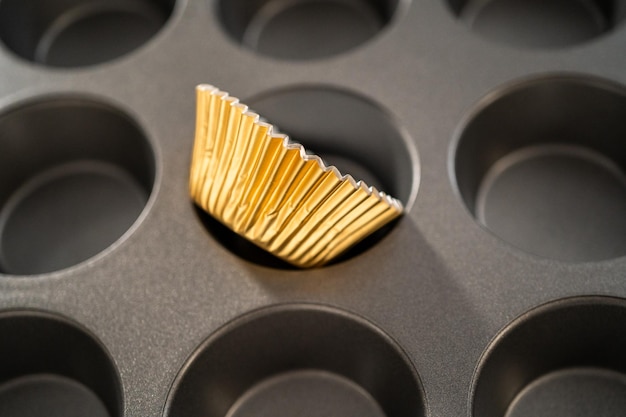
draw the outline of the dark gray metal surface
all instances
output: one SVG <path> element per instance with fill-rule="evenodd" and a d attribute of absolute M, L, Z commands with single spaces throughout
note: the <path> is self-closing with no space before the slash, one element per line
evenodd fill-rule
<path fill-rule="evenodd" d="M 106 392 L 119 388 L 123 413 L 110 406 L 112 417 L 162 416 L 176 377 L 197 348 L 220 328 L 259 308 L 295 303 L 294 311 L 310 311 L 303 305 L 324 305 L 354 323 L 366 322 L 401 349 L 422 385 L 425 415 L 435 417 L 504 415 L 471 411 L 481 357 L 499 332 L 521 315 L 545 303 L 577 296 L 626 297 L 626 253 L 569 261 L 534 255 L 482 227 L 466 201 L 456 164 L 465 129 L 484 107 L 525 80 L 568 80 L 596 91 L 611 87 L 618 99 L 601 114 L 612 135 L 624 128 L 626 69 L 626 29 L 620 22 L 625 7 L 618 1 L 605 14 L 613 19 L 602 36 L 560 48 L 519 47 L 475 33 L 457 13 L 463 7 L 440 0 L 401 1 L 382 31 L 354 48 L 317 59 L 277 59 L 253 51 L 224 29 L 216 0 L 178 0 L 164 27 L 142 46 L 118 58 L 91 66 L 59 69 L 33 63 L 17 56 L 5 45 L 0 50 L 0 118 L 16 106 L 52 97 L 75 97 L 100 102 L 127 115 L 147 139 L 149 160 L 140 162 L 139 178 L 147 173 L 149 197 L 137 220 L 117 241 L 94 256 L 68 268 L 37 275 L 0 274 L 0 310 L 41 310 L 68 318 L 101 344 L 120 378 Z M 263 266 L 237 255 L 220 242 L 223 234 L 209 232 L 188 198 L 187 183 L 195 120 L 194 86 L 202 82 L 212 83 L 244 101 L 274 96 L 275 91 L 333 90 L 370 102 L 390 119 L 395 133 L 387 155 L 402 155 L 410 167 L 387 157 L 383 174 L 370 161 L 377 148 L 372 140 L 350 144 L 342 139 L 338 157 L 347 158 L 353 145 L 357 163 L 399 192 L 408 212 L 368 249 L 326 268 L 304 271 Z M 560 397 L 559 392 L 573 386 L 597 390 L 594 402 L 623 393 L 624 362 L 588 363 L 589 354 L 581 354 L 570 363 L 578 373 L 562 373 L 529 387 L 509 411 L 512 417 L 528 411 L 539 413 L 525 398 Z M 583 303 L 600 312 L 568 322 L 576 337 L 586 338 L 585 328 L 624 333 L 624 303 L 589 297 Z M 593 148 L 620 169 L 623 180 L 625 144 L 605 132 L 596 139 L 613 143 L 611 153 Z M 574 105 L 583 114 L 597 105 L 593 95 L 581 94 Z M 523 121 L 535 107 L 519 105 L 509 117 Z M 11 135 L 0 131 L 0 158 L 4 157 Z M 624 343 L 607 334 L 602 340 L 609 351 Z M 529 338 L 541 339 L 546 330 L 531 324 Z M 370 2 L 372 10 L 386 10 L 393 2 Z M 616 400 L 608 413 L 623 414 L 624 403 Z M 0 336 L 0 346 L 14 331 L 7 325 Z M 523 360 L 510 370 L 536 369 Z M 388 364 L 385 354 L 365 363 Z M 618 175 L 609 187 L 623 193 Z M 131 171 L 133 165 L 116 158 L 115 164 Z M 604 194 L 606 205 L 625 200 Z M 405 416 L 406 409 L 386 413 L 387 417 Z M 397 387 L 419 397 L 422 392 L 405 386 Z M 31 152 L 20 153 L 20 165 L 29 160 Z M 566 317 L 576 317 L 578 310 L 568 306 Z M 584 133 L 586 144 L 595 142 L 596 136 Z M 482 176 L 468 168 L 479 187 Z M 0 22 L 5 18 L 4 0 L 0 2 Z M 496 141 L 496 145 L 513 150 L 511 143 Z M 623 245 L 625 239 L 618 232 L 614 243 Z M 376 415 L 368 400 L 360 405 Z M 506 409 L 507 395 L 497 398 Z M 94 371 L 97 375 L 108 366 L 101 364 Z M 232 412 L 249 415 L 244 407 Z M 591 316 L 591 324 L 576 326 Z M 548 387 L 543 394 L 536 390 L 543 384 Z M 346 399 L 356 388 L 347 386 Z M 23 362 L 19 348 L 12 353 Z M 596 160 L 592 156 L 573 166 Z M 323 319 L 312 327 L 325 328 Z"/>

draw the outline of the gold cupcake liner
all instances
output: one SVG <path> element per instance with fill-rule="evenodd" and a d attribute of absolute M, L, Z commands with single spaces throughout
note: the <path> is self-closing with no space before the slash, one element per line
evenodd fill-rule
<path fill-rule="evenodd" d="M 272 125 L 259 121 L 260 117 L 236 99 L 210 85 L 200 85 L 196 88 L 197 98 L 196 132 L 190 174 L 190 193 L 195 203 L 230 229 L 278 257 L 298 267 L 306 268 L 324 265 L 373 232 L 402 214 L 403 208 L 401 202 L 360 181 L 356 182 L 350 175 L 342 176 L 334 166 L 327 167 L 317 155 L 307 155 L 301 144 L 291 143 L 286 135 L 273 133 Z"/>

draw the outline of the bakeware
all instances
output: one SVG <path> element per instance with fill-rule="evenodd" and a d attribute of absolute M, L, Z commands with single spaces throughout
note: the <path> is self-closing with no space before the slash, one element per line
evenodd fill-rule
<path fill-rule="evenodd" d="M 0 10 L 0 415 L 37 416 L 40 404 L 49 416 L 87 413 L 112 417 L 295 415 L 416 417 L 619 416 L 625 415 L 626 207 L 626 116 L 624 1 L 520 1 L 386 0 L 265 1 L 205 0 L 99 2 L 95 0 L 48 2 L 2 0 Z M 187 192 L 195 127 L 195 85 L 208 81 L 237 97 L 293 139 L 338 168 L 399 199 L 406 213 L 326 267 L 300 271 L 270 256 L 195 207 Z M 63 50 L 56 62 L 35 57 L 35 50 L 51 52 Z"/>

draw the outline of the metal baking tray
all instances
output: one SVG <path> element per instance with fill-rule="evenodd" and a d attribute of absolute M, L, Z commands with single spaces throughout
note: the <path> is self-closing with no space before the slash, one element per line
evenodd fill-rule
<path fill-rule="evenodd" d="M 622 416 L 626 413 L 626 41 L 626 2 L 593 0 L 176 0 L 67 0 L 61 1 L 1 0 L 0 13 L 0 416 L 188 417 L 299 416 L 417 417 Z M 255 247 L 194 206 L 187 190 L 195 123 L 195 85 L 208 82 L 233 95 L 328 162 L 402 200 L 405 216 L 366 239 L 327 267 L 297 270 Z"/>

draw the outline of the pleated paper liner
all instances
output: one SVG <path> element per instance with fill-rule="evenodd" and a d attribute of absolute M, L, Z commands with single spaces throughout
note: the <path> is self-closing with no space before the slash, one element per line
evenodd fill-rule
<path fill-rule="evenodd" d="M 308 155 L 302 145 L 290 142 L 286 135 L 273 133 L 272 125 L 260 121 L 260 116 L 251 112 L 235 98 L 209 84 L 196 87 L 197 97 L 196 134 L 190 174 L 190 193 L 195 203 L 230 229 L 278 257 L 298 267 L 307 268 L 324 265 L 372 233 L 402 214 L 403 207 L 400 201 L 347 175 L 343 176 L 334 166 L 327 167 L 317 155 Z"/>

